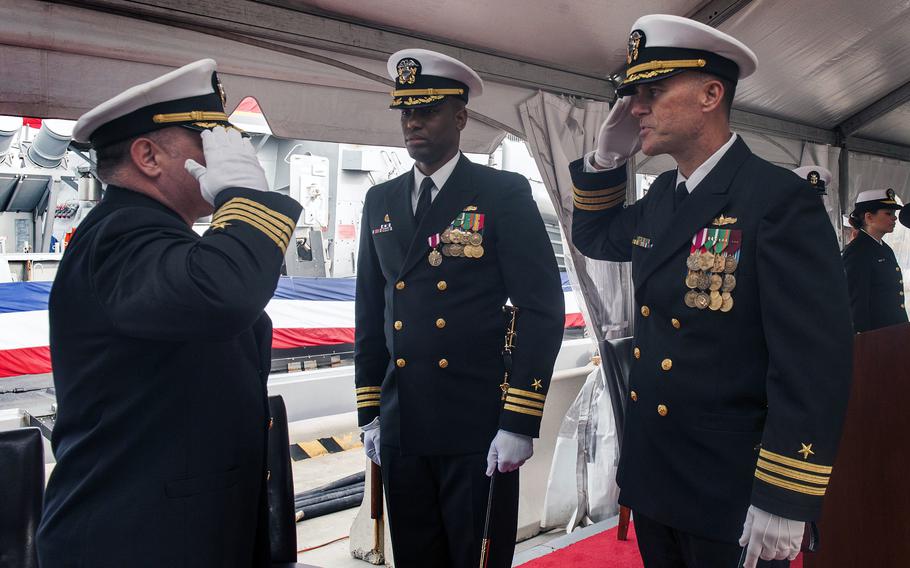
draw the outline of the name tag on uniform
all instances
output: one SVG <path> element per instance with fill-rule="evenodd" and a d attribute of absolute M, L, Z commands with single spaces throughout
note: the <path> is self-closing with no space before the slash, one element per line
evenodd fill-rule
<path fill-rule="evenodd" d="M 636 236 L 636 237 L 632 239 L 632 244 L 646 249 L 652 248 L 653 245 L 650 238 L 640 236 Z"/>

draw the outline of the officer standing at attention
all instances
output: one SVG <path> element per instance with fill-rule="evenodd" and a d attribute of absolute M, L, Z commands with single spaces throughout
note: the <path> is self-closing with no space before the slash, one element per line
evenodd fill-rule
<path fill-rule="evenodd" d="M 185 566 L 250 568 L 269 565 L 266 452 L 269 423 L 266 383 L 270 367 L 271 322 L 263 310 L 275 290 L 284 253 L 301 209 L 294 200 L 270 190 L 251 144 L 229 123 L 214 60 L 204 59 L 132 88 L 85 113 L 75 125 L 74 140 L 91 143 L 96 152 L 98 176 L 108 184 L 103 199 L 80 224 L 61 261 L 49 299 L 50 345 L 59 410 L 51 442 L 57 462 L 49 481 L 37 543 L 42 568 L 87 567 L 100 568 Z M 201 238 L 191 229 L 194 220 L 215 213 L 209 230 Z"/>
<path fill-rule="evenodd" d="M 636 314 L 634 360 L 630 378 L 630 403 L 618 473 L 621 504 L 631 507 L 645 567 L 732 568 L 743 554 L 746 566 L 785 566 L 799 553 L 805 522 L 817 520 L 831 473 L 849 391 L 852 343 L 846 285 L 835 236 L 821 201 L 803 179 L 754 155 L 728 125 L 736 82 L 754 72 L 758 60 L 750 49 L 736 39 L 700 23 L 676 16 L 648 15 L 636 21 L 629 37 L 626 77 L 618 90 L 619 100 L 600 130 L 597 150 L 570 165 L 574 189 L 573 238 L 580 251 L 591 258 L 632 262 Z M 671 154 L 679 167 L 658 177 L 644 198 L 625 207 L 626 160 L 640 149 L 647 155 Z"/>
<path fill-rule="evenodd" d="M 857 197 L 854 209 L 849 216 L 849 222 L 857 231 L 857 235 L 843 250 L 843 261 L 846 272 L 854 329 L 858 333 L 907 322 L 902 272 L 891 247 L 882 240 L 884 235 L 894 231 L 897 217 L 896 212 L 902 207 L 895 197 L 893 189 L 863 191 Z"/>
<path fill-rule="evenodd" d="M 367 455 L 382 467 L 395 561 L 398 567 L 477 567 L 491 475 L 498 469 L 492 517 L 490 567 L 511 567 L 517 526 L 519 468 L 532 454 L 532 439 L 538 435 L 551 374 L 563 335 L 564 301 L 555 256 L 526 178 L 472 163 L 459 150 L 460 133 L 467 123 L 467 98 L 481 95 L 483 84 L 478 75 L 463 63 L 445 55 L 421 49 L 405 49 L 390 56 L 388 70 L 395 83 L 391 108 L 400 110 L 405 144 L 416 165 L 410 172 L 369 189 L 364 202 L 357 273 L 355 375 L 358 414 Z M 503 307 L 508 298 L 517 309 L 517 334 L 509 384 L 505 386 L 503 348 L 506 329 Z"/>

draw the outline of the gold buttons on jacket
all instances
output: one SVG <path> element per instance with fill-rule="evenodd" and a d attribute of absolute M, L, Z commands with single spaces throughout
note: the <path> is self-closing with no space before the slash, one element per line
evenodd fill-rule
<path fill-rule="evenodd" d="M 268 428 L 270 431 L 273 427 L 274 423 L 274 419 L 270 417 L 268 424 Z"/>
<path fill-rule="evenodd" d="M 638 396 L 636 392 L 634 390 L 630 392 L 630 396 L 633 402 L 635 402 L 638 400 Z"/>
<path fill-rule="evenodd" d="M 634 358 L 636 359 L 640 359 L 641 355 L 641 352 L 639 348 L 637 347 L 635 347 L 633 351 Z"/>
<path fill-rule="evenodd" d="M 447 282 L 443 280 L 440 280 L 437 284 L 437 289 L 441 291 L 445 291 L 447 288 Z"/>
<path fill-rule="evenodd" d="M 643 305 L 640 310 L 640 311 L 642 315 L 643 316 L 647 318 L 650 314 L 650 309 L 647 305 Z"/>
<path fill-rule="evenodd" d="M 448 366 L 448 362 L 447 359 L 443 358 L 444 359 L 440 359 L 438 363 L 439 367 L 444 369 L 445 368 Z"/>
<path fill-rule="evenodd" d="M 400 368 L 402 368 L 406 366 L 406 360 L 402 358 L 400 358 L 396 360 L 396 366 Z"/>
<path fill-rule="evenodd" d="M 445 327 L 446 325 L 446 321 L 442 318 L 440 318 L 436 320 L 435 324 L 437 328 L 441 329 Z"/>
<path fill-rule="evenodd" d="M 657 408 L 657 413 L 662 417 L 664 417 L 668 415 L 668 408 L 666 405 L 660 404 Z"/>
<path fill-rule="evenodd" d="M 405 282 L 403 281 L 399 281 L 395 284 L 395 288 L 398 290 L 403 290 L 405 287 Z"/>
<path fill-rule="evenodd" d="M 661 367 L 664 371 L 668 371 L 672 369 L 672 364 L 673 366 L 672 360 L 668 358 L 664 359 L 663 359 L 661 363 Z"/>
<path fill-rule="evenodd" d="M 676 329 L 680 329 L 681 325 L 681 321 L 675 318 L 671 318 L 671 325 Z"/>
<path fill-rule="evenodd" d="M 403 322 L 399 320 L 396 320 L 393 325 L 395 330 L 401 330 L 403 327 Z"/>
<path fill-rule="evenodd" d="M 266 480 L 269 481 L 271 476 L 271 473 L 269 468 L 266 473 Z"/>

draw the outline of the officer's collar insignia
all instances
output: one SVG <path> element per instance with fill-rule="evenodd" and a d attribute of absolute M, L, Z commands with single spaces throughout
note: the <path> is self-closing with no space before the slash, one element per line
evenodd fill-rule
<path fill-rule="evenodd" d="M 818 185 L 820 180 L 820 176 L 819 172 L 813 170 L 808 174 L 807 179 L 810 184 L 814 186 Z"/>
<path fill-rule="evenodd" d="M 720 216 L 712 220 L 712 225 L 717 226 L 722 226 L 730 224 L 733 224 L 737 222 L 737 218 L 733 217 L 727 217 L 722 214 Z"/>
<path fill-rule="evenodd" d="M 384 218 L 384 222 L 388 223 L 389 221 L 390 223 L 390 218 L 388 214 L 385 214 Z"/>
<path fill-rule="evenodd" d="M 470 205 L 466 207 L 465 206 L 464 211 L 468 211 L 468 212 L 477 210 L 477 206 L 473 205 Z"/>
<path fill-rule="evenodd" d="M 639 50 L 645 47 L 645 40 L 646 40 L 644 32 L 640 30 L 633 30 L 629 37 L 628 43 L 627 64 L 631 65 L 635 61 L 639 58 Z"/>
<path fill-rule="evenodd" d="M 397 63 L 397 73 L 398 83 L 401 85 L 411 85 L 415 83 L 420 73 L 421 67 L 420 63 L 416 60 L 412 58 L 404 58 Z"/>
<path fill-rule="evenodd" d="M 888 188 L 890 189 L 887 189 L 886 194 L 888 200 L 894 200 L 895 196 L 895 192 L 892 188 Z"/>

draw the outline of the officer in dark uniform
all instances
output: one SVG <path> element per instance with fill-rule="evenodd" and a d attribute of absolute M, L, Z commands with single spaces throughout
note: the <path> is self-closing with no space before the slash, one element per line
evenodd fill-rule
<path fill-rule="evenodd" d="M 97 153 L 99 175 L 108 185 L 103 199 L 80 224 L 61 261 L 49 299 L 50 347 L 59 408 L 52 443 L 57 463 L 49 481 L 37 544 L 42 568 L 89 567 L 95 568 L 204 566 L 245 568 L 270 565 L 267 518 L 266 453 L 269 422 L 266 383 L 270 367 L 271 323 L 263 311 L 276 286 L 284 252 L 301 209 L 294 200 L 270 191 L 251 144 L 229 124 L 213 60 L 207 58 L 132 88 L 81 116 L 74 130 L 75 141 L 90 142 Z M 193 221 L 215 212 L 210 229 L 201 238 L 192 229 Z"/>
<path fill-rule="evenodd" d="M 570 165 L 574 189 L 573 241 L 587 257 L 613 261 L 631 261 L 637 314 L 627 417 L 618 474 L 620 502 L 633 510 L 639 547 L 646 567 L 733 567 L 743 554 L 746 567 L 784 565 L 798 554 L 806 522 L 817 519 L 831 473 L 849 390 L 852 339 L 845 281 L 835 238 L 823 205 L 803 179 L 756 156 L 729 128 L 729 113 L 737 80 L 752 74 L 758 59 L 743 43 L 708 26 L 677 16 L 649 15 L 635 22 L 629 39 L 628 66 L 617 103 L 600 132 L 597 150 Z M 624 207 L 628 159 L 641 148 L 646 155 L 671 154 L 679 168 L 659 175 L 643 199 Z"/>
<path fill-rule="evenodd" d="M 893 189 L 863 191 L 858 196 L 854 208 L 849 217 L 849 222 L 857 231 L 857 235 L 843 250 L 843 261 L 846 272 L 854 329 L 858 333 L 907 322 L 902 272 L 891 247 L 881 239 L 884 235 L 893 232 L 897 220 L 896 212 L 903 207 L 896 199 Z"/>
<path fill-rule="evenodd" d="M 460 133 L 467 121 L 466 101 L 482 93 L 482 80 L 468 66 L 443 54 L 411 48 L 392 55 L 387 66 L 396 83 L 391 108 L 400 110 L 405 143 L 416 164 L 412 171 L 370 189 L 364 202 L 357 276 L 355 370 L 358 413 L 367 455 L 382 466 L 396 567 L 477 567 L 491 473 L 498 469 L 492 518 L 490 566 L 510 567 L 516 534 L 518 499 L 518 467 L 532 455 L 532 438 L 538 435 L 550 378 L 563 333 L 564 301 L 554 253 L 525 177 L 475 164 L 459 153 Z M 505 367 L 502 352 L 506 327 L 502 309 L 508 298 L 517 309 L 517 334 L 509 384 L 502 387 Z"/>

